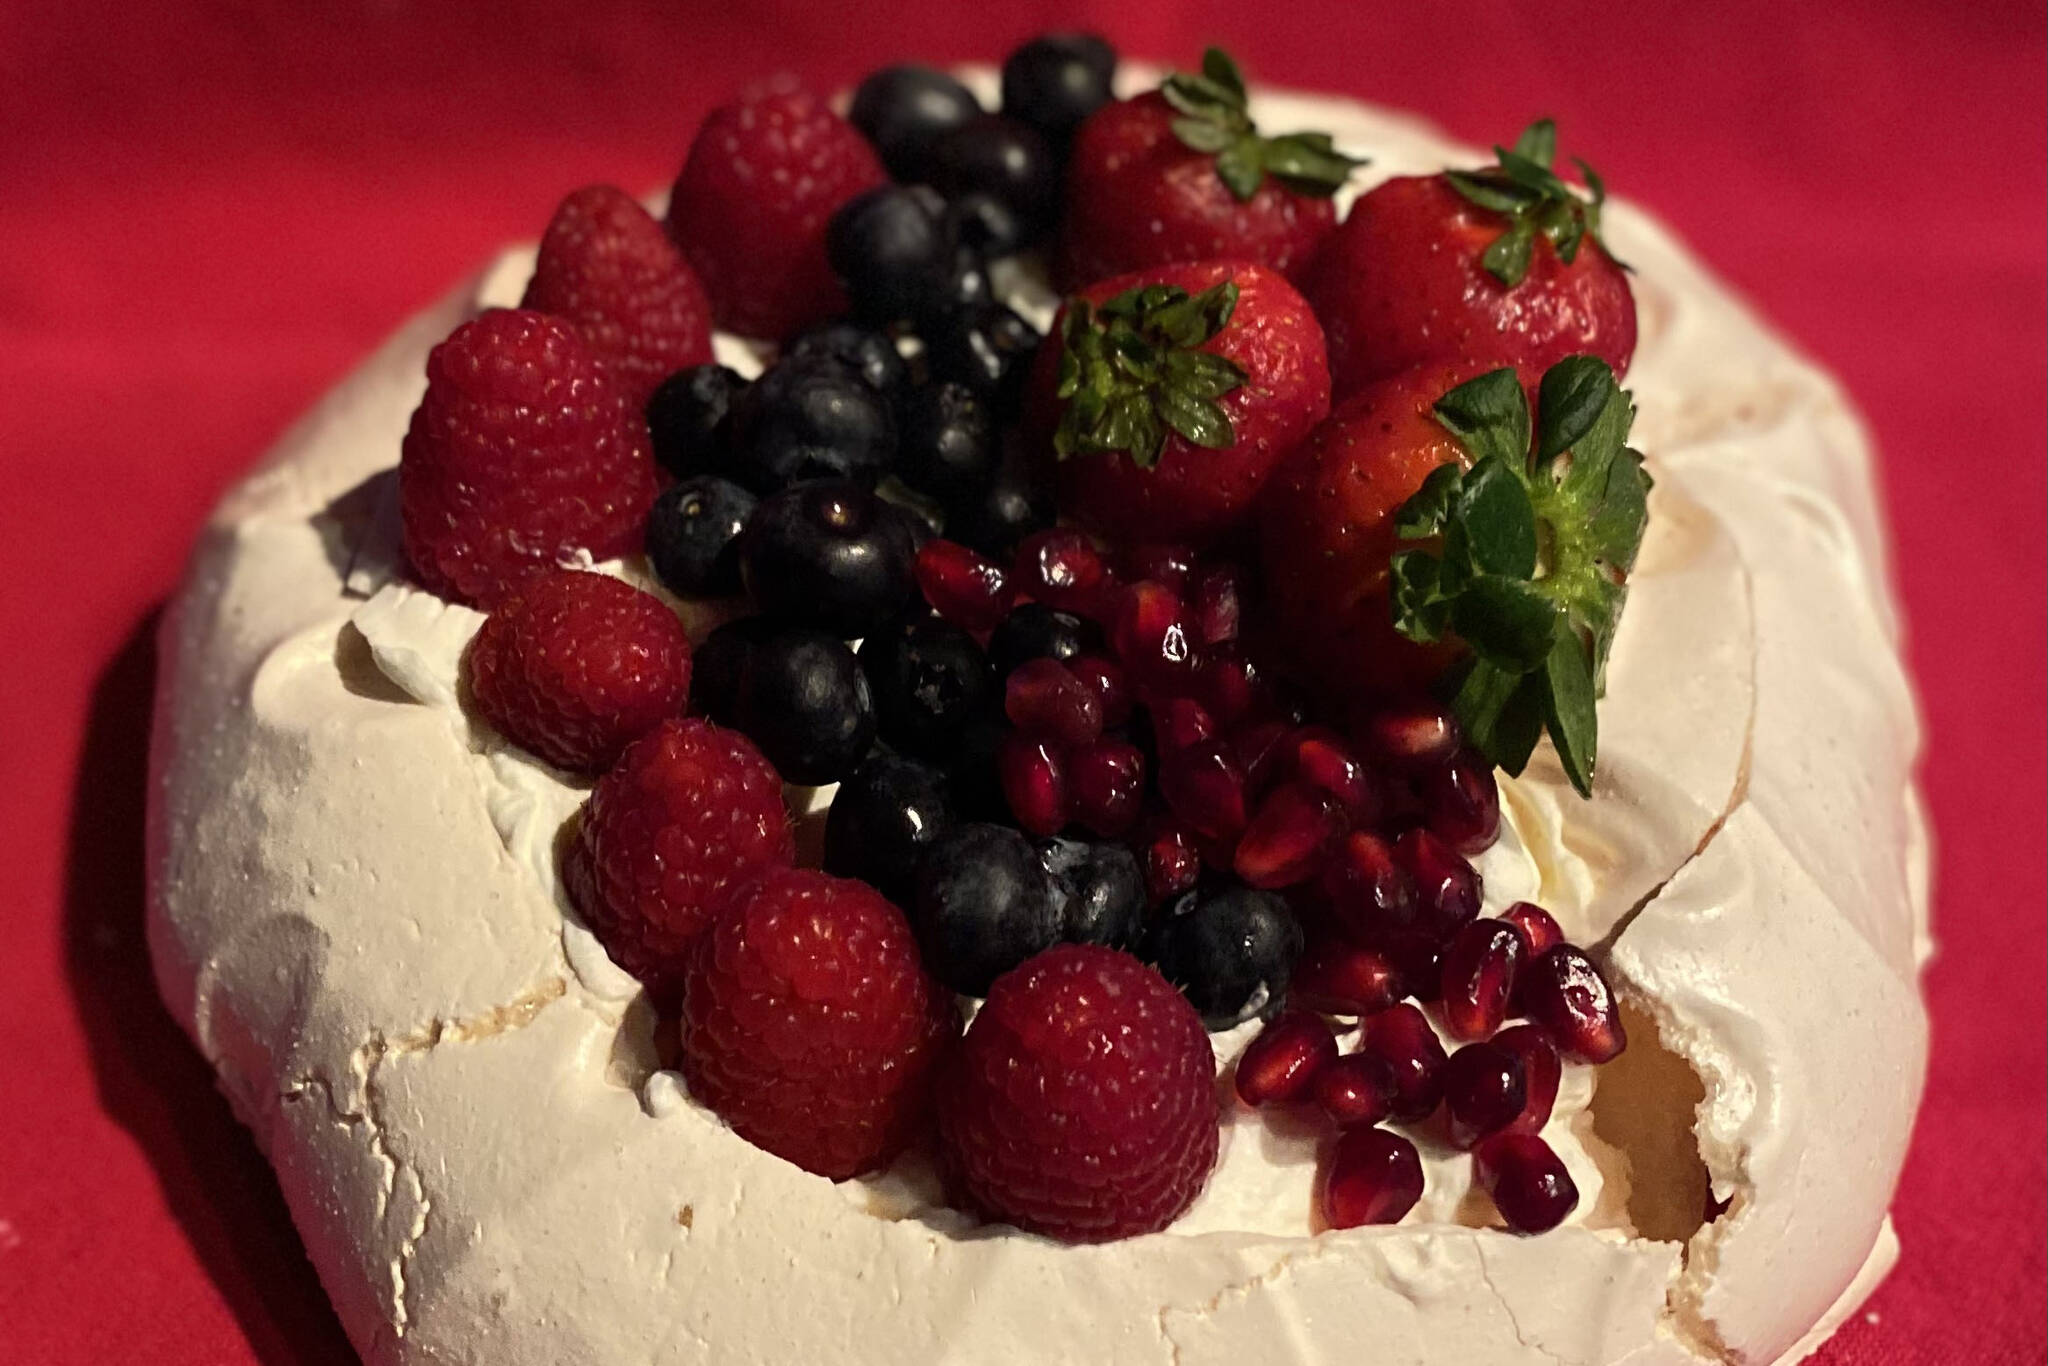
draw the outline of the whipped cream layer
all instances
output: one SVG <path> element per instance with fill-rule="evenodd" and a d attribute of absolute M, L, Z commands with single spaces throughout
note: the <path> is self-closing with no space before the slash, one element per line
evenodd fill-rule
<path fill-rule="evenodd" d="M 1916 977 L 1926 950 L 1927 843 L 1910 777 L 1918 726 L 1898 655 L 1866 440 L 1833 384 L 1774 338 L 1659 227 L 1620 203 L 1606 231 L 1636 274 L 1643 338 L 1629 381 L 1656 484 L 1651 527 L 1611 666 L 1597 797 L 1580 802 L 1546 751 L 1503 790 L 1506 834 L 1480 862 L 1490 906 L 1539 899 L 1600 956 L 1626 997 L 1632 1048 L 1607 1068 L 1571 1068 L 1550 1133 L 1583 1190 L 1572 1225 L 1532 1240 L 1499 1230 L 1461 1155 L 1428 1148 L 1429 1195 L 1399 1227 L 1312 1233 L 1313 1139 L 1239 1111 L 1226 1117 L 1224 1157 L 1203 1199 L 1168 1232 L 1100 1247 L 1066 1247 L 945 1211 L 913 1161 L 878 1179 L 835 1186 L 751 1147 L 698 1106 L 656 1059 L 651 1011 L 566 905 L 554 872 L 556 841 L 586 791 L 464 715 L 453 682 L 478 616 L 399 583 L 389 478 L 431 346 L 480 305 L 516 303 L 532 257 L 518 252 L 403 330 L 303 421 L 214 515 L 165 626 L 150 820 L 151 942 L 161 988 L 269 1156 L 344 1326 L 372 1363 L 1156 1362 L 1762 1363 L 1805 1352 L 1868 1293 L 1895 1253 L 1885 1213 L 1918 1096 L 1927 1037 Z M 1373 160 L 1362 183 L 1476 159 L 1409 118 L 1276 93 L 1254 101 L 1272 127 L 1319 126 Z M 1250 1034 L 1217 1035 L 1221 1068 Z M 751 366 L 759 357 L 723 338 L 720 357 Z"/>

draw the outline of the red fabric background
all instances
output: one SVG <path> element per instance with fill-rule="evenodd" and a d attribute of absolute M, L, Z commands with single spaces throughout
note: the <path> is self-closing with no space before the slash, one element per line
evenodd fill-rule
<path fill-rule="evenodd" d="M 535 235 L 561 192 L 596 178 L 644 188 L 667 180 L 703 110 L 745 78 L 782 65 L 832 86 L 890 57 L 985 58 L 1054 21 L 1094 23 L 1133 52 L 1187 61 L 1206 39 L 1227 39 L 1256 76 L 1410 106 L 1481 142 L 1547 110 L 1621 192 L 1658 210 L 1849 384 L 1877 430 L 1931 743 L 1925 775 L 1940 839 L 1938 925 L 1946 950 L 1929 975 L 1936 1060 L 1896 1209 L 1906 1260 L 1872 1305 L 1819 1359 L 1828 1366 L 2042 1362 L 2044 1154 L 2044 28 L 2038 4 L 1874 1 L 1860 10 L 1780 3 L 1377 6 L 1334 0 L 1265 8 L 1257 26 L 1224 4 L 687 3 L 449 6 L 391 0 L 162 6 L 17 1 L 0 6 L 0 835 L 7 849 L 0 982 L 0 1361 L 317 1364 L 351 1359 L 264 1166 L 154 997 L 141 944 L 140 828 L 152 609 L 171 588 L 195 527 L 223 485 L 375 341 L 506 240 Z"/>

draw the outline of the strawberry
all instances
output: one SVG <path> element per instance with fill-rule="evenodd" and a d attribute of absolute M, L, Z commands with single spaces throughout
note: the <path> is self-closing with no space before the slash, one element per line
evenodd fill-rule
<path fill-rule="evenodd" d="M 1496 148 L 1498 165 L 1484 170 L 1392 179 L 1361 197 L 1325 245 L 1304 287 L 1327 333 L 1334 388 L 1339 398 L 1420 364 L 1453 360 L 1539 373 L 1570 354 L 1599 356 L 1619 375 L 1625 373 L 1636 343 L 1635 302 L 1623 267 L 1607 252 L 1599 227 L 1605 188 L 1591 168 L 1579 162 L 1591 194 L 1585 198 L 1550 169 L 1555 153 L 1555 126 L 1543 119 L 1526 131 L 1513 149 Z"/>
<path fill-rule="evenodd" d="M 1276 474 L 1262 514 L 1264 562 L 1276 636 L 1331 690 L 1412 690 L 1454 666 L 1452 708 L 1470 743 L 1509 773 L 1519 773 L 1546 728 L 1568 775 L 1583 794 L 1590 791 L 1597 744 L 1594 704 L 1647 518 L 1648 477 L 1626 439 L 1634 408 L 1605 361 L 1576 355 L 1543 372 L 1534 423 L 1522 381 L 1508 368 L 1458 383 L 1460 368 L 1426 368 L 1369 386 L 1341 404 Z"/>
<path fill-rule="evenodd" d="M 1036 361 L 1028 426 L 1057 455 L 1061 505 L 1078 523 L 1123 539 L 1211 540 L 1245 516 L 1279 459 L 1328 411 L 1328 387 L 1321 331 L 1304 301 L 1284 277 L 1264 266 L 1240 260 L 1172 264 L 1090 285 L 1066 303 Z"/>
<path fill-rule="evenodd" d="M 785 80 L 758 86 L 711 112 L 698 132 L 673 187 L 666 227 L 702 280 L 720 326 L 752 336 L 779 340 L 844 311 L 848 301 L 828 262 L 825 249 L 826 224 L 835 210 L 856 194 L 886 180 L 880 163 L 862 135 L 811 93 Z"/>
<path fill-rule="evenodd" d="M 1247 111 L 1246 89 L 1234 62 L 1219 49 L 1210 48 L 1199 74 L 1173 74 L 1155 91 L 1104 106 L 1088 118 L 1076 135 L 1068 170 L 1066 221 L 1060 233 L 1058 275 L 1064 286 L 1169 263 L 1230 257 L 1251 260 L 1298 279 L 1337 220 L 1332 197 L 1360 161 L 1335 151 L 1327 134 L 1303 132 L 1268 138 L 1259 134 Z"/>
<path fill-rule="evenodd" d="M 428 385 L 402 445 L 398 485 L 404 548 L 418 578 L 430 590 L 457 601 L 487 606 L 524 580 L 585 552 L 600 560 L 638 552 L 656 485 L 647 425 L 622 403 L 610 377 L 568 321 L 532 311 L 495 309 L 461 326 L 428 356 Z"/>
<path fill-rule="evenodd" d="M 695 274 L 655 220 L 629 195 L 613 186 L 595 185 L 576 191 L 562 201 L 543 236 L 534 273 L 520 306 L 568 318 L 610 372 L 616 387 L 637 412 L 668 375 L 712 360 L 710 307 Z"/>

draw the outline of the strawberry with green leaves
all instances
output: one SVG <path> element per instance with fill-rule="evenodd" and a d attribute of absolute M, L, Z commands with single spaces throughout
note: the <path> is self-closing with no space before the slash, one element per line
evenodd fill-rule
<path fill-rule="evenodd" d="M 1321 332 L 1304 299 L 1279 273 L 1243 260 L 1171 265 L 1101 281 L 1084 289 L 1065 303 L 1035 363 L 1027 424 L 1037 446 L 1056 457 L 1060 506 L 1074 520 L 1101 534 L 1140 540 L 1211 541 L 1244 519 L 1281 458 L 1329 411 L 1328 378 Z"/>
<path fill-rule="evenodd" d="M 1589 795 L 1597 750 L 1595 704 L 1647 519 L 1648 474 L 1627 440 L 1634 407 L 1604 360 L 1573 355 L 1542 373 L 1533 422 L 1525 385 L 1513 369 L 1497 369 L 1443 390 L 1444 371 L 1421 370 L 1370 387 L 1338 407 L 1277 475 L 1264 509 L 1264 555 L 1269 595 L 1285 639 L 1310 644 L 1310 662 L 1332 688 L 1399 689 L 1432 680 L 1447 693 L 1469 740 L 1507 772 L 1519 774 L 1546 729 L 1573 784 Z"/>
<path fill-rule="evenodd" d="M 1360 161 L 1334 149 L 1329 135 L 1315 131 L 1263 136 L 1249 117 L 1245 85 L 1233 61 L 1219 49 L 1206 51 L 1200 72 L 1171 74 L 1156 90 L 1100 108 L 1078 129 L 1067 168 L 1066 217 L 1059 241 L 1058 276 L 1065 287 L 1171 262 L 1227 258 L 1255 260 L 1298 280 L 1335 224 L 1334 195 Z"/>
<path fill-rule="evenodd" d="M 1550 120 L 1539 120 L 1510 148 L 1498 148 L 1493 168 L 1391 179 L 1361 197 L 1326 243 L 1304 288 L 1328 334 L 1334 385 L 1339 397 L 1423 363 L 1447 361 L 1513 366 L 1536 374 L 1572 353 L 1596 356 L 1624 375 L 1636 344 L 1636 310 L 1625 270 L 1607 251 L 1600 229 L 1605 186 L 1583 160 L 1584 192 L 1555 173 L 1556 133 Z"/>

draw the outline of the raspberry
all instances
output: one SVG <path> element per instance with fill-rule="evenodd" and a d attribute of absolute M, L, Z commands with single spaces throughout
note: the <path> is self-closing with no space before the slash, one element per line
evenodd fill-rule
<path fill-rule="evenodd" d="M 494 610 L 471 645 L 467 659 L 471 692 L 484 718 L 509 738 L 557 767 L 580 773 L 599 774 L 614 763 L 625 746 L 666 717 L 681 714 L 688 700 L 690 645 L 680 619 L 659 598 L 602 574 L 557 570 L 533 577 Z"/>
<path fill-rule="evenodd" d="M 929 1125 L 935 1066 L 960 1026 L 953 998 L 924 971 L 905 915 L 866 884 L 809 870 L 777 870 L 755 885 L 694 942 L 685 958 L 680 1066 L 692 1093 L 750 1142 L 819 1175 L 839 1181 L 886 1164 Z"/>
<path fill-rule="evenodd" d="M 1116 950 L 1070 943 L 1047 949 L 997 980 L 945 1072 L 939 1099 L 940 1141 L 949 1174 L 966 1198 L 994 1218 L 1068 1242 L 1100 1242 L 1164 1229 L 1194 1200 L 1209 1176 L 1219 1149 L 1213 1054 L 1201 1021 L 1184 997 L 1153 969 Z"/>
<path fill-rule="evenodd" d="M 699 130 L 673 188 L 666 227 L 705 285 L 720 325 L 751 336 L 780 339 L 844 311 L 848 302 L 826 258 L 824 231 L 833 212 L 856 193 L 884 182 L 884 171 L 861 134 L 810 93 L 786 81 L 755 87 L 736 101 L 713 110 Z"/>
<path fill-rule="evenodd" d="M 671 374 L 712 360 L 710 307 L 701 284 L 657 222 L 628 193 L 606 184 L 578 189 L 561 202 L 542 239 L 537 264 L 520 306 L 567 318 L 611 374 L 616 388 L 635 411 L 643 410 L 654 389 Z"/>
<path fill-rule="evenodd" d="M 765 872 L 793 862 L 793 840 L 779 777 L 746 737 L 696 719 L 668 719 L 630 746 L 593 790 L 564 870 L 573 902 L 616 962 L 641 980 L 659 1001 L 671 1000 L 680 983 L 683 950 L 741 888 Z"/>
<path fill-rule="evenodd" d="M 573 328 L 560 319 L 524 310 L 491 310 L 458 328 L 429 354 L 427 388 L 403 442 L 399 480 L 405 551 L 423 585 L 447 598 L 487 606 L 528 576 L 557 566 L 581 551 L 602 560 L 638 552 L 656 485 L 646 425 L 623 406 L 610 380 Z"/>

